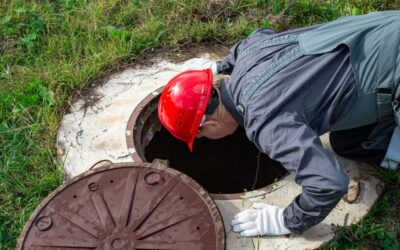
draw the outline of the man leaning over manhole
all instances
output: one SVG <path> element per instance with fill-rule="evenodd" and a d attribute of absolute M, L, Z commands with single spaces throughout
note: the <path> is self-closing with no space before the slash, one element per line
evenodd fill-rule
<path fill-rule="evenodd" d="M 347 191 L 349 181 L 333 155 L 323 148 L 319 136 L 330 131 L 330 144 L 337 154 L 350 159 L 374 163 L 386 168 L 395 169 L 400 161 L 400 53 L 400 11 L 387 11 L 352 17 L 344 17 L 329 23 L 278 33 L 270 29 L 258 29 L 247 38 L 234 46 L 225 60 L 214 62 L 203 59 L 192 59 L 186 65 L 188 70 L 176 76 L 168 82 L 160 98 L 158 111 L 161 122 L 175 137 L 187 142 L 192 151 L 194 138 L 206 137 L 212 139 L 218 139 L 233 133 L 239 125 L 245 128 L 247 136 L 263 152 L 273 159 L 281 162 L 286 169 L 294 174 L 296 183 L 302 186 L 302 193 L 296 197 L 288 207 L 284 208 L 258 203 L 236 215 L 231 222 L 234 230 L 243 236 L 301 234 L 324 219 Z M 225 78 L 218 75 L 230 75 Z"/>

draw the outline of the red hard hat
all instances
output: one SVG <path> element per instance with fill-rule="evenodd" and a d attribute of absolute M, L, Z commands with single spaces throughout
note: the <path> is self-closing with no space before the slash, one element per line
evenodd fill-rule
<path fill-rule="evenodd" d="M 203 70 L 192 70 L 181 73 L 177 75 L 168 82 L 161 95 L 158 106 L 158 113 L 160 121 L 171 134 L 177 138 L 184 141 L 188 144 L 190 150 L 192 151 L 194 140 L 199 126 L 208 104 L 212 90 L 212 82 L 213 82 L 211 69 L 207 69 Z"/>

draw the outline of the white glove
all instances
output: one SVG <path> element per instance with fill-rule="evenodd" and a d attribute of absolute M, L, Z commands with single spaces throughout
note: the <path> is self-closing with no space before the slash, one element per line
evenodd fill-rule
<path fill-rule="evenodd" d="M 182 67 L 183 69 L 183 71 L 192 70 L 200 70 L 204 69 L 211 68 L 212 72 L 214 76 L 217 74 L 217 66 L 216 62 L 203 58 L 194 58 L 185 62 Z"/>
<path fill-rule="evenodd" d="M 241 212 L 237 214 L 234 218 L 231 223 L 233 227 L 233 231 L 238 233 L 242 236 L 272 235 L 283 235 L 291 233 L 284 225 L 283 215 L 284 209 L 280 208 L 274 206 L 261 203 L 254 203 L 252 207 Z"/>

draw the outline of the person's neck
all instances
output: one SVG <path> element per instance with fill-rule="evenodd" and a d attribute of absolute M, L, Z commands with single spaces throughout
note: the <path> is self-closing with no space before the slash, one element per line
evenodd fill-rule
<path fill-rule="evenodd" d="M 231 130 L 235 131 L 239 125 L 237 121 L 233 118 L 232 114 L 227 110 L 225 106 L 223 106 L 223 112 L 220 113 L 223 113 L 223 117 L 221 117 L 222 122 L 226 124 L 227 127 L 233 129 Z"/>

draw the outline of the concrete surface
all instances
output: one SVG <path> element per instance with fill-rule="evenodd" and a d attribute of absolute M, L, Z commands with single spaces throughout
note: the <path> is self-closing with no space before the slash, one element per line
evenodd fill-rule
<path fill-rule="evenodd" d="M 327 243 L 335 237 L 335 226 L 347 226 L 360 221 L 368 212 L 378 197 L 382 187 L 380 181 L 376 178 L 369 176 L 367 172 L 370 167 L 366 164 L 352 161 L 337 157 L 341 166 L 344 168 L 351 181 L 350 185 L 357 183 L 360 187 L 359 193 L 352 203 L 347 202 L 345 196 L 323 222 L 313 227 L 301 236 L 290 235 L 290 237 L 283 236 L 251 238 L 244 238 L 231 231 L 229 223 L 233 216 L 238 212 L 251 206 L 252 202 L 262 202 L 280 207 L 286 207 L 292 200 L 296 196 L 301 193 L 301 187 L 295 184 L 293 180 L 293 175 L 289 175 L 282 180 L 278 181 L 273 191 L 267 194 L 263 195 L 263 191 L 255 191 L 246 193 L 242 200 L 232 200 L 228 202 L 217 200 L 216 202 L 221 211 L 227 232 L 227 249 L 240 249 L 253 250 L 253 243 L 260 246 L 258 250 L 271 249 L 315 249 Z M 327 134 L 322 137 L 323 144 L 330 150 Z M 245 198 L 255 196 L 255 198 Z"/>
<path fill-rule="evenodd" d="M 125 137 L 127 122 L 134 109 L 143 98 L 163 85 L 171 78 L 182 70 L 182 64 L 177 64 L 167 61 L 155 59 L 153 66 L 129 69 L 113 76 L 103 84 L 95 87 L 92 94 L 79 100 L 71 106 L 70 113 L 65 115 L 58 133 L 56 146 L 60 161 L 64 164 L 66 178 L 73 177 L 86 171 L 96 163 L 102 160 L 109 160 L 113 162 L 123 162 L 132 161 L 130 154 L 135 148 L 127 149 Z M 370 166 L 338 157 L 339 162 L 352 180 L 352 185 L 359 186 L 358 195 L 353 193 L 350 198 L 352 203 L 347 202 L 345 197 L 322 223 L 314 227 L 301 236 L 244 238 L 235 233 L 231 232 L 230 222 L 235 213 L 251 206 L 252 202 L 263 202 L 281 207 L 287 206 L 295 196 L 301 192 L 301 188 L 294 183 L 292 174 L 286 177 L 275 184 L 272 192 L 262 189 L 246 193 L 243 198 L 234 200 L 215 200 L 223 217 L 227 233 L 227 249 L 257 249 L 261 250 L 268 249 L 315 249 L 328 242 L 334 238 L 335 230 L 332 225 L 337 226 L 349 225 L 357 222 L 368 212 L 376 200 L 381 189 L 381 184 L 378 179 L 369 176 L 367 172 Z M 323 143 L 329 150 L 329 144 L 326 134 L 322 138 Z"/>

